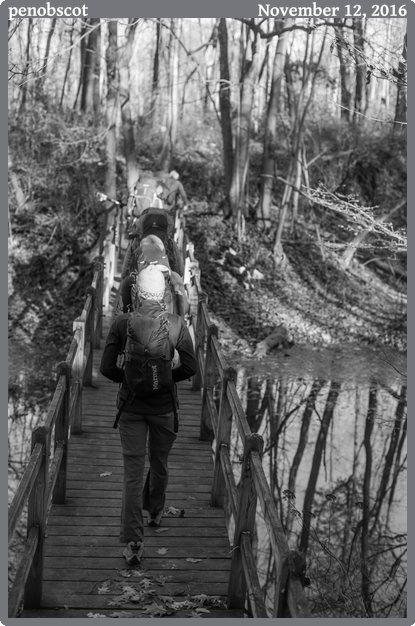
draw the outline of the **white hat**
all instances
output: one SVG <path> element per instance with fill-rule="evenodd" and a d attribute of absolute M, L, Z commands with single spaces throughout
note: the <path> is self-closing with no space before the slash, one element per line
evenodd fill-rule
<path fill-rule="evenodd" d="M 165 288 L 165 280 L 162 272 L 152 265 L 150 265 L 143 269 L 138 275 L 136 284 L 139 297 L 143 299 L 150 300 L 162 301 L 164 296 Z"/>

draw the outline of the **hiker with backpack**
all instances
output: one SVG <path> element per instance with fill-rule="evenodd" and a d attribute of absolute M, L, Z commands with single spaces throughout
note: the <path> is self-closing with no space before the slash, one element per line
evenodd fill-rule
<path fill-rule="evenodd" d="M 165 248 L 171 269 L 176 272 L 182 277 L 184 273 L 184 265 L 182 256 L 176 243 L 173 238 L 173 221 L 170 215 L 164 210 L 151 207 L 144 211 L 136 223 L 136 235 L 129 245 L 125 255 L 121 272 L 121 277 L 124 278 L 129 274 L 132 268 L 133 258 L 133 254 L 140 244 L 142 239 L 150 235 L 154 235 L 159 238 Z"/>
<path fill-rule="evenodd" d="M 150 264 L 137 275 L 137 308 L 131 313 L 121 315 L 115 319 L 110 328 L 103 353 L 100 371 L 107 378 L 120 384 L 117 400 L 118 415 L 114 427 L 119 424 L 124 466 L 124 472 L 119 541 L 127 545 L 122 553 L 129 565 L 140 564 L 144 549 L 144 523 L 143 510 L 147 512 L 147 525 L 160 526 L 164 510 L 168 480 L 168 456 L 175 440 L 178 428 L 176 383 L 189 378 L 197 372 L 197 365 L 192 340 L 185 322 L 177 315 L 166 313 L 164 305 L 164 278 L 162 272 Z M 147 434 L 148 444 L 149 469 L 144 483 L 144 470 Z M 180 365 L 172 369 L 172 361 L 176 350 L 180 358 Z M 124 354 L 124 368 L 118 367 L 119 354 Z"/>
<path fill-rule="evenodd" d="M 120 287 L 120 291 L 122 303 L 122 311 L 125 313 L 130 312 L 134 307 L 134 303 L 137 296 L 136 282 L 138 274 L 147 266 L 152 265 L 161 271 L 165 279 L 165 284 L 164 303 L 168 312 L 177 314 L 184 319 L 190 308 L 187 297 L 182 278 L 175 272 L 171 270 L 164 246 L 159 238 L 153 235 L 150 235 L 142 240 L 139 246 L 133 252 L 129 268 L 129 274 L 123 279 Z"/>
<path fill-rule="evenodd" d="M 177 208 L 182 208 L 186 210 L 188 202 L 186 193 L 182 184 L 179 179 L 179 173 L 173 169 L 163 181 L 163 191 L 159 196 L 163 201 L 165 206 L 171 210 L 173 215 Z"/>

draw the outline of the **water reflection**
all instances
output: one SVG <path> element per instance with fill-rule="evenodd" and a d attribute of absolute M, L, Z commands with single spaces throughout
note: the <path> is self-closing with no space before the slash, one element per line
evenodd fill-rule
<path fill-rule="evenodd" d="M 406 617 L 406 429 L 407 425 L 405 372 L 402 356 L 376 351 L 365 352 L 352 347 L 346 355 L 341 350 L 312 351 L 312 361 L 307 363 L 307 350 L 302 359 L 298 348 L 296 359 L 301 367 L 293 367 L 293 357 L 286 357 L 290 362 L 276 367 L 276 359 L 268 361 L 268 375 L 261 371 L 253 376 L 243 365 L 239 368 L 237 386 L 244 403 L 251 430 L 263 436 L 265 442 L 263 461 L 265 471 L 291 547 L 302 550 L 306 557 L 308 585 L 305 590 L 315 617 Z M 259 568 L 269 602 L 273 602 L 274 570 L 265 526 L 258 513 L 255 543 Z M 235 431 L 233 457 L 236 476 L 240 468 L 241 446 Z M 314 365 L 318 376 L 309 376 L 309 368 Z"/>

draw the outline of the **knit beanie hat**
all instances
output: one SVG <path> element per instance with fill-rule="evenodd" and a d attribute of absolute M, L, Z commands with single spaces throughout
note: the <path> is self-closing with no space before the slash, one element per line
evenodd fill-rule
<path fill-rule="evenodd" d="M 137 286 L 137 292 L 139 297 L 146 300 L 154 300 L 160 302 L 164 301 L 163 300 L 165 289 L 165 280 L 162 272 L 152 265 L 150 265 L 143 269 L 138 275 L 136 284 Z"/>

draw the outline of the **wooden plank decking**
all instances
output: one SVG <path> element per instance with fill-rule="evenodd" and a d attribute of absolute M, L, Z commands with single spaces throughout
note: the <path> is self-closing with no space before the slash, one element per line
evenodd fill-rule
<path fill-rule="evenodd" d="M 217 596 L 226 603 L 231 555 L 223 510 L 209 507 L 213 462 L 209 443 L 199 441 L 200 410 L 201 404 L 200 392 L 192 392 L 190 380 L 179 384 L 180 411 L 180 429 L 169 459 L 170 476 L 166 505 L 184 512 L 183 516 L 165 515 L 160 529 L 145 528 L 145 553 L 140 566 L 129 568 L 122 556 L 123 545 L 118 541 L 122 478 L 122 460 L 119 432 L 112 427 L 116 411 L 115 400 L 118 386 L 103 378 L 98 371 L 103 349 L 94 352 L 94 387 L 85 387 L 83 394 L 83 431 L 81 435 L 71 435 L 69 443 L 67 497 L 66 505 L 53 505 L 48 522 L 45 556 L 44 582 L 41 608 L 36 611 L 23 611 L 21 618 L 58 618 L 85 617 L 90 613 L 118 617 L 114 613 L 129 612 L 128 616 L 147 618 L 153 615 L 143 612 L 143 604 L 137 601 L 137 596 L 145 587 L 156 595 L 148 598 L 150 610 L 154 602 L 165 608 L 171 606 L 171 601 L 159 600 L 162 595 L 180 603 L 195 595 Z M 229 611 L 204 603 L 209 613 L 200 612 L 198 616 L 206 618 L 228 618 L 243 617 L 242 611 Z M 188 618 L 196 608 L 174 609 L 163 616 Z M 136 590 L 135 602 L 120 601 L 121 595 L 127 586 Z M 109 605 L 118 598 L 120 603 Z"/>

